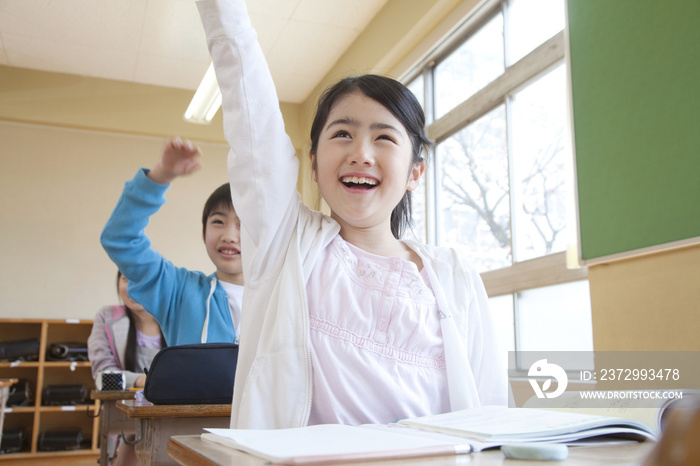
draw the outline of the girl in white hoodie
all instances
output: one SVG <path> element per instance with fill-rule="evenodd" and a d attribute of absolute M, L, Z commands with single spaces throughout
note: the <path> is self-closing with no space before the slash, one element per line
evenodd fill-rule
<path fill-rule="evenodd" d="M 402 418 L 434 414 L 485 404 L 507 404 L 505 353 L 497 347 L 484 289 L 478 273 L 455 251 L 401 239 L 401 234 L 410 223 L 410 193 L 417 187 L 425 166 L 423 155 L 430 143 L 425 135 L 423 110 L 409 90 L 391 78 L 369 75 L 344 79 L 323 94 L 311 130 L 311 158 L 313 177 L 332 212 L 329 217 L 302 204 L 296 189 L 298 159 L 286 133 L 272 80 L 242 0 L 198 2 L 223 99 L 224 131 L 231 148 L 228 163 L 230 186 L 242 225 L 243 270 L 247 280 L 241 325 L 246 338 L 241 342 L 230 425 L 235 428 L 279 428 L 321 423 L 386 423 Z"/>

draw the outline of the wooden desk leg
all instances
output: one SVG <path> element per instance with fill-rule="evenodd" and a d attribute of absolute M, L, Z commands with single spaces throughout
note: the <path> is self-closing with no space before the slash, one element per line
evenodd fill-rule
<path fill-rule="evenodd" d="M 136 453 L 140 466 L 177 466 L 179 463 L 168 455 L 167 444 L 170 437 L 174 435 L 185 435 L 194 434 L 198 435 L 204 432 L 202 428 L 228 428 L 231 420 L 227 417 L 208 417 L 206 418 L 150 418 L 142 419 L 138 425 L 140 430 L 141 440 L 136 446 Z M 135 437 L 139 439 L 139 431 Z"/>
<path fill-rule="evenodd" d="M 112 411 L 110 404 L 114 406 L 114 402 L 105 402 L 104 400 L 100 400 L 100 413 L 101 418 L 100 423 L 100 458 L 99 460 L 100 466 L 109 466 L 109 454 L 108 441 L 109 433 L 108 434 L 110 418 L 112 413 Z"/>
<path fill-rule="evenodd" d="M 153 419 L 136 419 L 136 428 L 135 439 L 138 443 L 135 444 L 136 455 L 140 466 L 149 466 L 156 463 L 152 463 L 152 440 L 154 427 L 153 426 Z"/>
<path fill-rule="evenodd" d="M 117 409 L 115 400 L 101 400 L 102 407 L 100 413 L 100 458 L 99 462 L 101 466 L 109 466 L 109 440 L 110 436 L 120 436 L 123 431 L 126 434 L 133 434 L 138 420 L 129 419 Z"/>

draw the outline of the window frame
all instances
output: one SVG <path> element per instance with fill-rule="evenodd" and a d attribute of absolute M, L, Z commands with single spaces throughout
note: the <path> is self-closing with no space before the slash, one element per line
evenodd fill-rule
<path fill-rule="evenodd" d="M 444 60 L 497 14 L 502 12 L 506 26 L 508 20 L 507 0 L 486 0 L 478 5 L 454 30 L 399 79 L 407 84 L 422 74 L 424 95 L 423 100 L 426 117 L 426 134 L 437 145 L 500 105 L 505 105 L 507 116 L 512 95 L 558 66 L 566 63 L 567 49 L 564 30 L 551 37 L 515 63 L 507 65 L 509 52 L 505 49 L 506 64 L 504 73 L 439 118 L 433 119 L 434 97 L 433 93 L 434 85 L 433 73 L 438 64 Z M 480 273 L 489 298 L 521 292 L 530 289 L 584 280 L 588 280 L 588 270 L 567 250 L 515 263 L 510 266 Z M 438 244 L 438 239 L 435 196 L 439 185 L 437 170 L 429 163 L 425 172 L 425 236 L 429 244 Z M 513 309 L 516 314 L 515 326 L 516 350 L 517 346 L 517 310 Z M 572 129 L 570 120 L 566 126 L 570 137 Z M 504 29 L 504 45 L 508 34 L 507 25 Z M 572 138 L 567 136 L 567 143 L 571 144 Z"/>

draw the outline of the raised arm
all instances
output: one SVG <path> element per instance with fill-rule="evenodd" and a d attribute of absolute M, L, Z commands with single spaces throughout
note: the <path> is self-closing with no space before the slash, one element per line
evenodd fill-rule
<path fill-rule="evenodd" d="M 191 173 L 200 167 L 200 150 L 187 141 L 175 138 L 165 141 L 160 159 L 152 170 L 139 170 L 132 180 L 125 184 L 123 192 L 103 230 L 101 237 L 101 243 L 111 259 L 129 281 L 129 294 L 152 313 L 163 327 L 168 318 L 168 314 L 173 308 L 178 299 L 176 291 L 182 289 L 181 283 L 187 278 L 187 270 L 176 267 L 153 248 L 145 232 L 150 216 L 156 213 L 165 202 L 165 194 L 170 182 L 177 177 Z"/>
<path fill-rule="evenodd" d="M 296 182 L 298 174 L 298 163 L 293 145 L 286 134 L 274 85 L 244 2 L 240 0 L 206 1 L 197 2 L 223 99 L 224 133 L 231 149 L 228 160 L 228 171 L 234 206 L 240 218 L 243 231 L 243 256 L 245 281 L 256 278 L 250 268 L 254 264 L 269 264 L 265 259 L 270 253 L 270 246 L 273 241 L 284 242 L 285 222 L 289 222 L 297 208 Z"/>

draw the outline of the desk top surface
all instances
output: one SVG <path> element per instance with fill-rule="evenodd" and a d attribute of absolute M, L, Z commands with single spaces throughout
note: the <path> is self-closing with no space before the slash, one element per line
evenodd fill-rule
<path fill-rule="evenodd" d="M 231 404 L 210 404 L 188 405 L 155 405 L 149 402 L 139 402 L 135 400 L 119 400 L 116 404 L 118 410 L 123 413 L 129 418 L 161 418 L 184 417 L 230 417 L 231 413 Z"/>
<path fill-rule="evenodd" d="M 529 466 L 550 466 L 555 465 L 578 466 L 611 465 L 617 464 L 634 465 L 642 464 L 655 444 L 654 442 L 643 442 L 641 443 L 629 443 L 596 447 L 570 447 L 568 460 L 560 462 L 507 460 L 499 449 L 491 450 L 463 455 L 438 456 L 427 458 L 407 458 L 366 462 L 361 463 L 365 465 L 388 466 L 408 465 L 447 466 L 467 465 L 472 466 L 494 466 L 522 464 Z M 170 438 L 168 444 L 168 454 L 185 466 L 261 466 L 267 463 L 264 460 L 237 450 L 202 439 L 200 435 L 178 435 Z"/>

